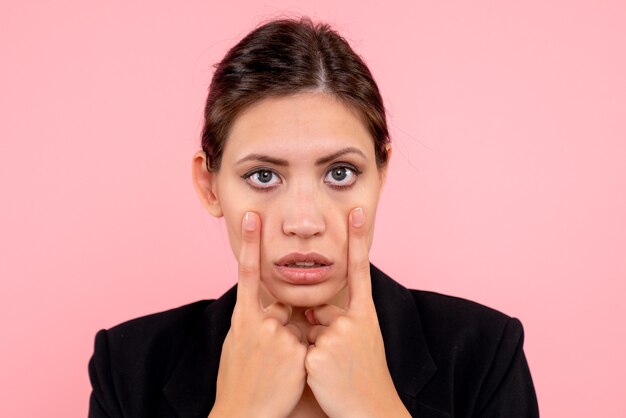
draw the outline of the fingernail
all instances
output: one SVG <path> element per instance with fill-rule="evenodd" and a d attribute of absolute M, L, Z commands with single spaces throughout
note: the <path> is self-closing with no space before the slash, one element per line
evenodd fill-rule
<path fill-rule="evenodd" d="M 312 317 L 312 313 L 311 308 L 307 309 L 306 309 L 304 313 L 307 320 L 310 324 L 314 324 L 314 318 Z"/>
<path fill-rule="evenodd" d="M 252 212 L 246 212 L 244 218 L 244 228 L 248 231 L 254 231 L 256 228 L 256 219 Z"/>
<path fill-rule="evenodd" d="M 364 218 L 363 209 L 359 207 L 359 208 L 354 209 L 352 213 L 352 223 L 354 227 L 359 227 L 363 226 L 364 222 Z"/>

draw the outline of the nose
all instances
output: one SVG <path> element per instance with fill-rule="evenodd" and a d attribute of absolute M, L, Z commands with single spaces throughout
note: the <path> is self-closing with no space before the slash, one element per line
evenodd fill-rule
<path fill-rule="evenodd" d="M 321 202 L 321 196 L 317 195 L 314 186 L 308 185 L 298 185 L 293 191 L 286 196 L 285 207 L 285 211 L 283 219 L 283 232 L 287 235 L 307 238 L 323 234 L 326 228 L 324 214 L 322 210 L 323 202 Z"/>

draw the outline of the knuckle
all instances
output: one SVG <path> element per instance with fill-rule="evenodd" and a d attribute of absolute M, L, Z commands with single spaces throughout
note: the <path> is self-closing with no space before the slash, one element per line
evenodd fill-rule
<path fill-rule="evenodd" d="M 316 347 L 329 347 L 331 342 L 332 342 L 332 338 L 329 338 L 328 334 L 322 334 L 316 337 L 315 343 Z"/>
<path fill-rule="evenodd" d="M 287 331 L 284 335 L 285 343 L 285 347 L 287 347 L 287 351 L 291 354 L 294 353 L 298 353 L 299 347 L 301 347 L 302 346 L 296 336 L 291 333 L 292 332 Z"/>
<path fill-rule="evenodd" d="M 353 227 L 353 231 L 352 232 L 354 236 L 358 238 L 362 238 L 366 236 L 367 232 L 367 228 L 366 230 L 365 225 L 364 225 L 357 227 Z"/>
<path fill-rule="evenodd" d="M 353 273 L 362 274 L 369 273 L 370 269 L 368 258 L 359 256 L 355 256 L 352 261 L 352 269 Z"/>
<path fill-rule="evenodd" d="M 328 339 L 326 336 L 320 335 L 316 340 L 316 346 L 319 347 L 324 347 L 328 348 Z"/>
<path fill-rule="evenodd" d="M 324 366 L 324 361 L 325 357 L 322 351 L 318 350 L 316 346 L 308 352 L 305 361 L 305 367 L 309 370 L 313 370 L 322 369 Z"/>
<path fill-rule="evenodd" d="M 266 317 L 263 321 L 261 325 L 261 328 L 264 333 L 275 334 L 279 329 L 279 327 L 283 327 L 282 326 L 279 321 L 275 318 L 271 317 Z"/>
<path fill-rule="evenodd" d="M 274 308 L 268 308 L 265 312 L 265 317 L 275 319 L 278 323 L 283 324 L 287 321 L 287 317 L 285 312 Z"/>
<path fill-rule="evenodd" d="M 274 302 L 274 303 L 270 305 L 266 308 L 266 312 L 270 313 L 275 316 L 281 316 L 288 315 L 290 312 L 290 307 L 287 306 L 280 302 Z"/>
<path fill-rule="evenodd" d="M 251 244 L 256 242 L 257 238 L 257 234 L 256 231 L 248 231 L 244 230 L 242 236 L 242 241 L 247 244 Z"/>
<path fill-rule="evenodd" d="M 337 317 L 334 324 L 336 329 L 340 331 L 346 331 L 351 328 L 352 323 L 351 319 L 344 315 Z"/>
<path fill-rule="evenodd" d="M 250 276 L 256 274 L 258 270 L 256 266 L 245 263 L 240 263 L 238 269 L 240 277 L 241 276 Z"/>
<path fill-rule="evenodd" d="M 314 369 L 317 363 L 317 357 L 318 355 L 317 350 L 313 349 L 310 350 L 309 349 L 305 359 L 305 368 L 308 370 Z"/>
<path fill-rule="evenodd" d="M 297 348 L 296 349 L 296 354 L 298 359 L 305 359 L 307 354 L 307 347 L 303 344 L 299 343 Z"/>

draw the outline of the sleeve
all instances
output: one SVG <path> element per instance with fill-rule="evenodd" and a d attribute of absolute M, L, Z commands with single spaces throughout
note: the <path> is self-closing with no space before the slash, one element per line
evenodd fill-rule
<path fill-rule="evenodd" d="M 111 369 L 107 331 L 103 329 L 95 335 L 94 352 L 89 362 L 88 369 L 92 390 L 89 401 L 89 407 L 88 418 L 115 418 L 122 417 L 121 409 L 115 393 Z"/>
<path fill-rule="evenodd" d="M 528 364 L 523 351 L 524 332 L 521 322 L 515 318 L 510 318 L 505 326 L 499 345 L 481 388 L 477 403 L 477 412 L 474 416 L 478 418 L 493 418 L 497 417 L 518 418 L 539 418 L 539 413 L 537 399 Z"/>

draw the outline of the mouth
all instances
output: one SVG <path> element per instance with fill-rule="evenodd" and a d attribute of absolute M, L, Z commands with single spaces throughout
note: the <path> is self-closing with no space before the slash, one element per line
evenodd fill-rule
<path fill-rule="evenodd" d="M 278 260 L 275 264 L 275 270 L 282 279 L 289 283 L 298 285 L 315 284 L 323 282 L 329 278 L 334 263 L 329 259 L 322 255 L 317 253 L 309 253 L 305 254 L 299 253 L 291 253 Z"/>
<path fill-rule="evenodd" d="M 326 266 L 326 264 L 323 264 L 314 262 L 304 261 L 305 262 L 300 262 L 290 263 L 282 265 L 282 266 L 286 267 L 297 268 L 304 268 L 308 269 L 309 268 L 314 268 Z"/>
<path fill-rule="evenodd" d="M 279 259 L 275 264 L 278 266 L 297 268 L 315 268 L 329 266 L 333 264 L 331 260 L 320 254 L 313 252 L 304 254 L 304 253 L 293 252 Z"/>

